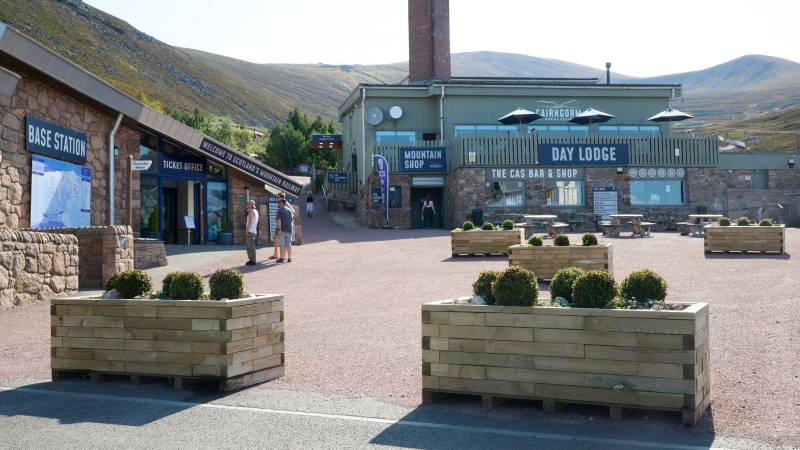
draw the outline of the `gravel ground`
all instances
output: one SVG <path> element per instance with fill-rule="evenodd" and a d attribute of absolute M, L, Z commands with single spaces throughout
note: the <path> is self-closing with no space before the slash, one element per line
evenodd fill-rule
<path fill-rule="evenodd" d="M 506 267 L 506 258 L 450 257 L 449 233 L 442 231 L 420 231 L 374 230 L 336 225 L 325 215 L 304 222 L 306 245 L 295 247 L 294 263 L 276 265 L 267 259 L 272 249 L 259 249 L 260 266 L 242 267 L 250 292 L 283 292 L 286 296 L 287 376 L 256 388 L 316 392 L 369 398 L 405 406 L 418 406 L 421 395 L 420 303 L 467 294 L 479 271 Z M 800 267 L 800 229 L 787 229 L 787 256 L 747 255 L 704 256 L 702 239 L 661 232 L 644 239 L 614 238 L 614 273 L 618 279 L 639 268 L 648 267 L 662 274 L 669 283 L 669 300 L 697 300 L 711 303 L 712 405 L 697 432 L 712 432 L 718 435 L 767 440 L 775 445 L 800 445 Z M 0 330 L 15 330 L 0 341 L 0 384 L 18 384 L 49 379 L 49 321 L 46 303 L 0 311 Z M 178 255 L 170 257 L 170 269 L 193 269 L 207 275 L 218 267 L 239 266 L 245 260 L 245 253 L 227 250 L 194 258 Z M 576 407 L 577 421 L 593 419 Z M 166 270 L 152 270 L 156 283 Z"/>

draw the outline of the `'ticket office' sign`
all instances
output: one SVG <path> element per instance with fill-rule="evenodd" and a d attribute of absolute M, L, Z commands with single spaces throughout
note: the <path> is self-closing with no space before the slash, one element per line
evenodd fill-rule
<path fill-rule="evenodd" d="M 566 144 L 538 144 L 538 163 L 542 165 L 571 165 L 594 166 L 623 166 L 629 164 L 629 148 L 628 144 Z"/>

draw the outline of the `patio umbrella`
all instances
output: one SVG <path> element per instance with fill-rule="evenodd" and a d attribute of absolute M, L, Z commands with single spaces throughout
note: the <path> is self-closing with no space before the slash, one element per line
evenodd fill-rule
<path fill-rule="evenodd" d="M 593 123 L 601 123 L 606 122 L 616 116 L 591 108 L 586 109 L 586 110 L 569 120 L 569 122 L 578 124 L 583 125 L 590 125 Z"/>
<path fill-rule="evenodd" d="M 680 121 L 693 118 L 695 117 L 693 116 L 670 107 L 646 120 L 656 122 L 669 122 Z"/>
<path fill-rule="evenodd" d="M 526 135 L 527 133 L 523 126 L 524 125 L 542 118 L 542 116 L 534 112 L 520 108 L 519 108 L 497 119 L 501 124 L 507 125 L 518 124 L 518 133 L 521 135 Z"/>

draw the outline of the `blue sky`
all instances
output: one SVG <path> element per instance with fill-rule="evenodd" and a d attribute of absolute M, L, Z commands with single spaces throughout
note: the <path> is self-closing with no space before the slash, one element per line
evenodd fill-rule
<path fill-rule="evenodd" d="M 563 60 L 601 68 L 605 61 L 612 61 L 614 70 L 628 75 L 647 76 L 702 69 L 747 54 L 765 54 L 800 61 L 796 24 L 800 11 L 800 2 L 771 0 L 752 1 L 676 0 L 659 2 L 623 0 L 599 1 L 579 0 L 502 2 L 485 0 L 450 0 L 451 50 L 455 52 L 487 50 L 516 53 Z M 89 4 L 125 20 L 141 30 L 171 45 L 198 49 L 259 63 L 304 63 L 365 64 L 388 63 L 407 60 L 407 0 L 107 0 L 86 0 Z"/>

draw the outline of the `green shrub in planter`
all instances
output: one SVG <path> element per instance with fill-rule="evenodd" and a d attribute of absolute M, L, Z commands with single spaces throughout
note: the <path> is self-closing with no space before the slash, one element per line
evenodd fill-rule
<path fill-rule="evenodd" d="M 502 222 L 502 229 L 505 230 L 513 230 L 514 226 L 514 224 L 512 220 L 508 220 L 508 219 Z"/>
<path fill-rule="evenodd" d="M 741 216 L 743 217 L 739 217 L 736 221 L 736 224 L 739 226 L 749 226 L 751 222 L 750 221 L 746 216 Z"/>
<path fill-rule="evenodd" d="M 543 241 L 541 237 L 537 236 L 532 236 L 527 242 L 529 246 L 531 246 L 538 247 L 543 245 Z"/>
<path fill-rule="evenodd" d="M 538 286 L 536 276 L 528 270 L 518 266 L 510 266 L 499 274 L 496 279 L 492 284 L 492 290 L 495 300 L 495 304 L 501 306 L 532 306 L 536 301 L 538 297 Z"/>
<path fill-rule="evenodd" d="M 598 241 L 596 236 L 593 234 L 588 232 L 582 235 L 582 245 L 585 246 L 594 246 L 598 245 Z"/>
<path fill-rule="evenodd" d="M 721 217 L 718 222 L 719 226 L 729 226 L 731 225 L 731 221 L 730 218 L 726 217 Z"/>
<path fill-rule="evenodd" d="M 197 300 L 201 298 L 203 294 L 203 281 L 201 276 L 194 272 L 176 272 L 170 283 L 168 294 L 171 299 L 178 300 Z"/>
<path fill-rule="evenodd" d="M 492 285 L 500 273 L 496 271 L 482 271 L 479 275 L 478 279 L 472 284 L 474 295 L 480 295 L 486 302 L 486 304 L 491 305 L 495 304 L 495 298 L 492 291 Z"/>
<path fill-rule="evenodd" d="M 491 223 L 489 222 L 487 222 L 482 225 L 481 229 L 487 231 L 491 231 L 495 230 L 495 226 Z"/>
<path fill-rule="evenodd" d="M 115 284 L 117 279 L 120 272 L 119 272 L 112 274 L 110 278 L 107 280 L 105 285 L 104 286 L 105 291 L 110 291 L 114 289 L 115 289 Z"/>
<path fill-rule="evenodd" d="M 573 285 L 575 281 L 579 277 L 585 273 L 582 269 L 575 267 L 568 267 L 558 271 L 554 276 L 550 284 L 550 291 L 552 300 L 558 297 L 563 298 L 569 302 L 572 302 L 572 295 Z"/>
<path fill-rule="evenodd" d="M 555 234 L 553 241 L 555 246 L 569 246 L 570 244 L 568 236 L 564 234 L 557 234 L 556 236 Z"/>
<path fill-rule="evenodd" d="M 643 302 L 655 300 L 662 301 L 666 298 L 667 292 L 667 282 L 657 273 L 649 269 L 643 269 L 630 273 L 622 282 L 619 288 L 620 296 L 626 300 L 635 300 L 639 302 Z"/>
<path fill-rule="evenodd" d="M 577 278 L 573 284 L 572 301 L 572 306 L 578 307 L 597 308 L 608 308 L 617 293 L 617 288 L 616 283 L 612 275 L 604 271 L 595 270 L 585 273 Z"/>
<path fill-rule="evenodd" d="M 224 298 L 233 299 L 242 298 L 245 294 L 244 283 L 242 274 L 238 270 L 223 268 L 216 271 L 210 276 L 209 281 L 210 293 L 209 297 L 214 300 L 220 300 Z"/>
<path fill-rule="evenodd" d="M 170 290 L 171 284 L 177 275 L 181 273 L 180 271 L 174 271 L 167 274 L 162 281 L 162 286 L 161 293 L 168 297 L 170 294 Z"/>
<path fill-rule="evenodd" d="M 473 222 L 471 221 L 465 221 L 462 225 L 461 229 L 462 228 L 465 231 L 469 231 L 474 229 L 475 227 Z"/>
<path fill-rule="evenodd" d="M 150 275 L 140 270 L 134 269 L 117 273 L 113 283 L 113 288 L 119 292 L 119 298 L 124 299 L 132 299 L 136 297 L 142 296 L 150 293 L 152 289 L 152 281 Z"/>
<path fill-rule="evenodd" d="M 773 221 L 770 219 L 763 219 L 759 222 L 759 226 L 773 226 Z"/>

